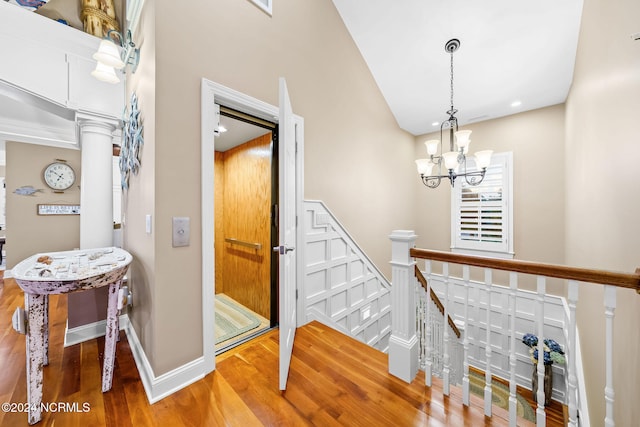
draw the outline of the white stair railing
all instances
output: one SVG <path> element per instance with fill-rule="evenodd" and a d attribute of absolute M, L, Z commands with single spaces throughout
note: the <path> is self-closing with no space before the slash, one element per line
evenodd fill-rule
<path fill-rule="evenodd" d="M 461 301 L 449 301 L 449 289 L 451 285 L 450 266 L 462 266 L 462 278 L 454 279 L 463 285 L 463 313 L 465 326 L 462 344 L 463 364 L 463 405 L 470 405 L 468 378 L 470 338 L 485 348 L 485 414 L 491 417 L 491 384 L 492 360 L 498 346 L 492 341 L 493 327 L 491 313 L 494 308 L 491 296 L 496 292 L 492 277 L 493 270 L 509 272 L 508 297 L 508 302 L 500 306 L 502 312 L 507 304 L 510 315 L 508 338 L 509 417 L 510 426 L 516 426 L 516 378 L 522 375 L 516 371 L 519 363 L 516 347 L 524 332 L 516 330 L 516 299 L 521 292 L 518 288 L 519 274 L 535 278 L 537 292 L 532 300 L 532 332 L 538 336 L 538 354 L 544 354 L 544 340 L 549 338 L 562 341 L 566 355 L 566 390 L 562 403 L 568 405 L 569 425 L 576 426 L 588 420 L 588 413 L 581 406 L 586 402 L 578 390 L 583 388 L 578 382 L 578 336 L 575 316 L 580 282 L 605 285 L 603 318 L 605 323 L 606 343 L 604 368 L 606 385 L 604 390 L 605 414 L 603 424 L 608 427 L 614 427 L 613 338 L 613 324 L 615 316 L 617 287 L 640 291 L 640 268 L 633 274 L 611 272 L 521 261 L 492 259 L 413 248 L 416 237 L 413 231 L 401 230 L 392 232 L 392 329 L 389 352 L 389 372 L 407 381 L 412 381 L 417 371 L 417 361 L 422 350 L 417 348 L 420 341 L 425 343 L 424 365 L 427 385 L 431 384 L 431 376 L 436 374 L 440 360 L 434 355 L 435 339 L 439 332 L 435 322 L 427 322 L 423 330 L 418 328 L 421 340 L 416 335 L 415 309 L 406 309 L 422 303 L 423 297 L 415 298 L 422 286 L 412 273 L 416 266 L 415 258 L 426 259 L 427 283 L 431 282 L 431 261 L 441 262 L 442 270 L 439 276 L 444 285 L 444 308 L 447 315 L 451 306 Z M 566 279 L 568 291 L 566 315 L 562 322 L 564 331 L 555 336 L 550 335 L 551 327 L 544 322 L 549 297 L 546 293 L 546 279 Z M 484 304 L 485 343 L 479 335 L 469 337 L 469 310 L 470 268 L 477 269 L 484 278 L 483 282 L 474 282 L 476 311 L 474 324 L 484 321 L 478 316 Z M 537 426 L 546 426 L 545 397 L 545 367 L 538 363 L 536 374 L 538 383 L 536 417 Z M 444 344 L 442 358 L 443 394 L 447 395 L 450 381 L 450 353 Z M 429 320 L 433 310 L 427 303 L 422 309 Z M 447 329 L 442 332 L 444 342 Z"/>
<path fill-rule="evenodd" d="M 421 285 L 416 287 L 416 296 L 417 306 L 416 315 L 419 352 L 419 368 L 431 374 L 425 376 L 428 380 L 430 385 L 431 376 L 442 378 L 444 383 L 452 385 L 462 385 L 463 361 L 463 348 L 460 329 L 445 312 L 446 305 L 441 302 L 436 294 L 430 289 L 429 282 L 417 268 L 416 276 Z M 445 394 L 449 394 L 449 389 L 445 386 Z"/>

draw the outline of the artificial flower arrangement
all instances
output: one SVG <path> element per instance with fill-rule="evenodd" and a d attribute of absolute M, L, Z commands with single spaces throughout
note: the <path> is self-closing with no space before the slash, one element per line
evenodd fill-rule
<path fill-rule="evenodd" d="M 565 363 L 565 359 L 564 352 L 558 343 L 552 339 L 544 339 L 544 365 L 550 365 L 553 363 Z M 532 334 L 528 333 L 522 337 L 522 342 L 530 348 L 530 353 L 531 359 L 534 364 L 537 363 L 538 357 L 538 337 Z"/>

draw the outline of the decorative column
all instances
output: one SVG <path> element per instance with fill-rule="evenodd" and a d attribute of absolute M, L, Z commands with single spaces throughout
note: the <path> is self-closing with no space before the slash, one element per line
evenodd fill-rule
<path fill-rule="evenodd" d="M 81 206 L 80 229 L 80 249 L 112 246 L 113 240 L 113 135 L 118 123 L 114 121 L 91 118 L 79 118 L 81 153 Z"/>
<path fill-rule="evenodd" d="M 119 124 L 116 120 L 112 120 L 81 114 L 78 118 L 79 134 L 81 149 L 81 184 L 80 249 L 87 249 L 113 246 L 113 133 Z M 68 308 L 67 339 L 70 330 L 106 319 L 108 296 L 108 287 L 68 294 Z M 92 327 L 92 336 L 86 336 L 87 339 L 104 334 L 101 327 L 99 331 Z M 71 338 L 69 342 L 77 342 L 77 338 Z"/>
<path fill-rule="evenodd" d="M 390 236 L 392 243 L 392 284 L 391 297 L 392 331 L 389 343 L 389 373 L 407 382 L 411 382 L 416 376 L 418 369 L 418 342 L 416 334 L 416 321 L 415 284 L 416 280 L 414 275 L 415 261 L 410 257 L 409 252 L 414 245 L 417 236 L 411 230 L 394 230 Z"/>

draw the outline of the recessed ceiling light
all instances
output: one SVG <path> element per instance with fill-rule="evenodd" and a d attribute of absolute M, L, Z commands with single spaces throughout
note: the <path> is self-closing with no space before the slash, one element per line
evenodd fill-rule
<path fill-rule="evenodd" d="M 511 103 L 511 107 L 517 107 L 521 105 L 522 103 L 522 102 L 518 100 L 519 101 L 515 101 Z"/>

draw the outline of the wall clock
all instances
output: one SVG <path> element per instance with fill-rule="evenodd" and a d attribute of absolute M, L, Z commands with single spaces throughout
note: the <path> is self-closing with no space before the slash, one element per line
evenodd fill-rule
<path fill-rule="evenodd" d="M 62 162 L 53 162 L 46 167 L 43 173 L 43 177 L 46 184 L 52 189 L 58 191 L 62 191 L 71 187 L 75 181 L 75 172 L 73 168 L 67 164 Z"/>

